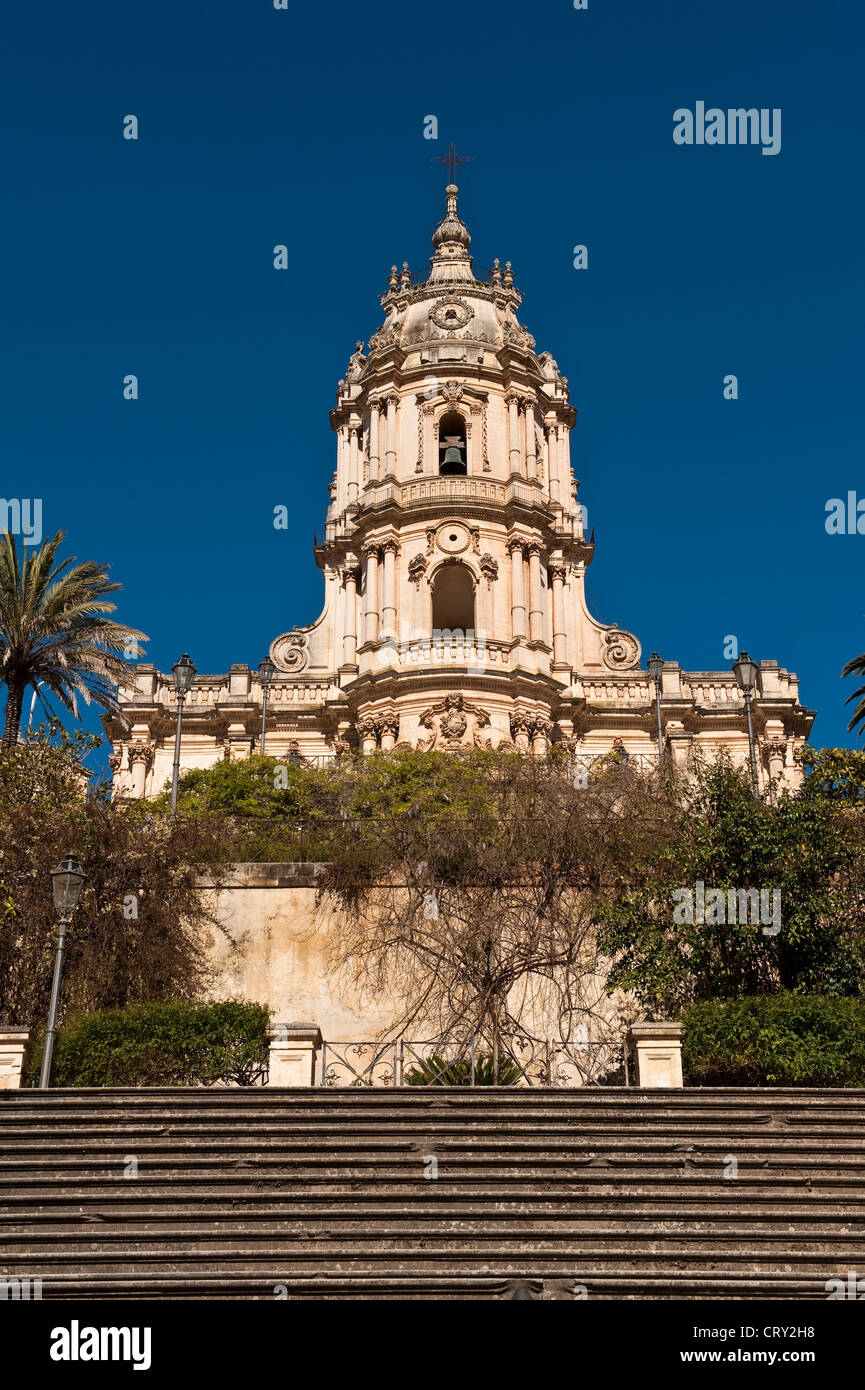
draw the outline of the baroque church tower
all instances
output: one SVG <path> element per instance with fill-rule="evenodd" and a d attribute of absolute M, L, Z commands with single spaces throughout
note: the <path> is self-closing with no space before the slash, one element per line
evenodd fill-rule
<path fill-rule="evenodd" d="M 596 621 L 585 604 L 585 576 L 594 552 L 571 463 L 571 434 L 576 418 L 565 377 L 517 319 L 522 299 L 509 264 L 495 261 L 489 282 L 476 279 L 455 185 L 449 184 L 445 216 L 435 229 L 429 276 L 413 284 L 407 263 L 391 268 L 381 328 L 351 356 L 331 417 L 338 450 L 324 537 L 314 553 L 325 578 L 325 608 L 316 622 L 276 637 L 269 652 L 277 671 L 268 691 L 266 746 L 270 755 L 328 759 L 349 750 L 500 748 L 542 754 L 555 742 L 588 761 L 616 749 L 646 760 L 659 756 L 654 684 L 640 667 L 641 645 L 631 633 Z M 741 761 L 749 756 L 744 704 L 732 671 L 688 673 L 666 660 L 660 684 L 664 752 L 684 764 L 694 748 L 728 748 Z M 177 711 L 171 677 L 142 662 L 135 688 L 121 692 L 121 715 L 106 718 L 117 786 L 125 795 L 155 795 L 170 774 Z M 181 765 L 206 766 L 223 757 L 246 756 L 260 748 L 262 689 L 258 673 L 240 663 L 223 675 L 196 675 L 184 709 Z M 763 661 L 753 707 L 760 776 L 799 780 L 796 751 L 806 740 L 814 716 L 799 704 L 797 678 L 771 661 Z"/>

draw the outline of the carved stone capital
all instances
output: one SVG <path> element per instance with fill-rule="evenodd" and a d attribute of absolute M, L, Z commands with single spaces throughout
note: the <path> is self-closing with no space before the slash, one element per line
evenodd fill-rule
<path fill-rule="evenodd" d="M 152 762 L 154 754 L 154 749 L 152 745 L 141 741 L 137 741 L 129 744 L 127 749 L 129 766 L 139 762 L 144 763 L 145 767 L 149 768 Z"/>

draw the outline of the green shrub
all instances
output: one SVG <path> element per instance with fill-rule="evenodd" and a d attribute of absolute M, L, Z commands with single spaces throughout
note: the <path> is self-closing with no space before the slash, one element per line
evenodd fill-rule
<path fill-rule="evenodd" d="M 405 1074 L 405 1084 L 413 1086 L 435 1085 L 440 1086 L 472 1085 L 470 1058 L 460 1058 L 449 1061 L 434 1053 Z M 491 1086 L 495 1084 L 493 1073 L 494 1068 L 493 1057 L 485 1054 L 477 1054 L 475 1058 L 475 1075 L 474 1084 L 478 1086 Z M 510 1085 L 516 1083 L 520 1076 L 520 1068 L 508 1057 L 500 1055 L 498 1070 L 498 1085 Z"/>
<path fill-rule="evenodd" d="M 685 1026 L 683 1058 L 686 1085 L 744 1085 L 853 1087 L 865 1085 L 865 1000 L 782 993 L 777 995 L 699 1002 L 685 1011 L 681 1020 Z"/>
<path fill-rule="evenodd" d="M 237 1001 L 210 1003 L 179 1001 L 139 1004 L 71 1018 L 59 1031 L 53 1059 L 52 1084 L 58 1086 L 172 1086 L 229 1083 L 245 1086 L 256 1084 L 267 1064 L 270 1011 L 266 1005 Z"/>

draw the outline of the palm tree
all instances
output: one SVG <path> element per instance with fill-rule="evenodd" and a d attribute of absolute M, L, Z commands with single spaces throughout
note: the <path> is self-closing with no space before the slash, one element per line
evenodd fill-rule
<path fill-rule="evenodd" d="M 847 726 L 850 732 L 858 725 L 862 725 L 860 736 L 865 728 L 865 685 L 861 687 L 852 693 L 845 703 L 849 704 L 854 699 L 859 698 L 859 702 L 856 707 L 853 716 Z M 847 662 L 842 671 L 842 679 L 852 674 L 859 676 L 865 675 L 865 652 Z"/>
<path fill-rule="evenodd" d="M 0 535 L 0 678 L 7 686 L 6 716 L 1 748 L 6 749 L 18 741 L 24 691 L 38 682 L 78 718 L 78 697 L 112 711 L 117 709 L 116 687 L 129 678 L 135 667 L 121 654 L 149 639 L 142 633 L 106 618 L 116 607 L 105 597 L 122 586 L 108 578 L 108 566 L 94 562 L 75 564 L 76 556 L 55 564 L 56 553 L 66 534 L 61 531 L 29 554 L 25 545 L 21 565 L 15 538 L 7 532 Z"/>

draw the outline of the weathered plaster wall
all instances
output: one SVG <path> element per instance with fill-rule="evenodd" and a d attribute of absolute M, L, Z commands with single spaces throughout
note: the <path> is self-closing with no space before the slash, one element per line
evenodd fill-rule
<path fill-rule="evenodd" d="M 327 1040 L 362 1040 L 373 1037 L 397 1015 L 395 1002 L 361 997 L 343 982 L 328 978 L 327 963 L 328 938 L 334 922 L 331 911 L 316 904 L 315 865 L 301 864 L 242 864 L 233 866 L 229 879 L 215 894 L 218 915 L 226 931 L 213 933 L 210 952 L 218 975 L 211 992 L 216 999 L 237 996 L 272 1005 L 276 1022 L 309 1021 L 316 1023 Z"/>

